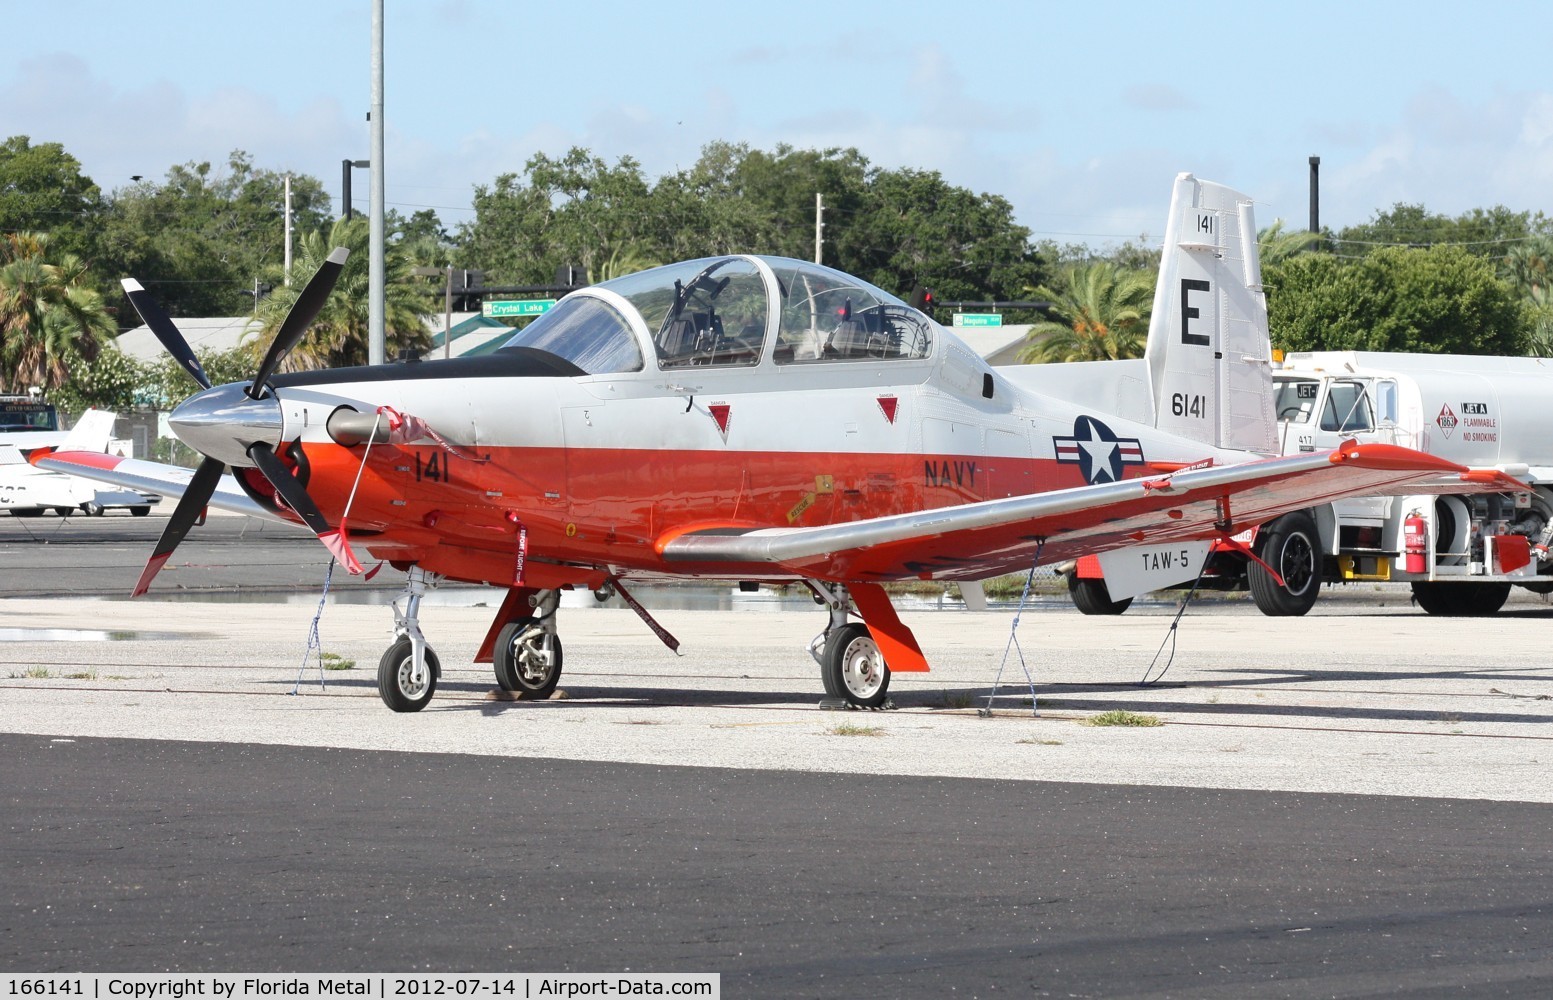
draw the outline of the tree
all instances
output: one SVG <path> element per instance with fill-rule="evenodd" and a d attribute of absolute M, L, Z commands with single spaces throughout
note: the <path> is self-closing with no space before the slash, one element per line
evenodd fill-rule
<path fill-rule="evenodd" d="M 54 254 L 72 254 L 91 260 L 97 251 L 96 232 L 103 207 L 102 195 L 97 185 L 81 172 L 79 162 L 58 143 L 31 145 L 29 136 L 8 137 L 0 147 L 0 234 L 30 231 L 48 233 Z"/>
<path fill-rule="evenodd" d="M 369 221 L 359 217 L 334 222 L 327 234 L 319 230 L 308 233 L 298 246 L 293 265 L 294 285 L 279 287 L 261 303 L 255 315 L 256 336 L 248 346 L 252 353 L 250 371 L 262 356 L 305 285 L 335 247 L 343 246 L 351 251 L 333 291 L 304 338 L 285 360 L 285 371 L 366 364 L 368 357 L 369 278 Z M 396 247 L 390 246 L 385 253 L 385 349 L 390 358 L 405 349 L 425 350 L 430 345 L 430 334 L 421 318 L 431 305 L 427 286 L 411 281 L 409 259 Z"/>
<path fill-rule="evenodd" d="M 1346 256 L 1362 255 L 1381 246 L 1407 246 L 1418 247 L 1454 245 L 1480 256 L 1498 258 L 1513 244 L 1531 235 L 1548 232 L 1551 222 L 1539 213 L 1514 212 L 1503 206 L 1474 209 L 1455 218 L 1427 211 L 1423 205 L 1396 203 L 1390 210 L 1378 213 L 1368 222 L 1344 228 L 1334 239 L 1338 252 Z"/>
<path fill-rule="evenodd" d="M 93 407 L 117 411 L 124 411 L 147 402 L 144 386 L 152 379 L 151 367 L 112 347 L 107 347 L 100 352 L 91 364 L 73 366 L 70 379 L 50 393 L 49 399 L 62 411 L 75 413 Z"/>
<path fill-rule="evenodd" d="M 650 189 L 636 161 L 625 156 L 613 167 L 581 148 L 574 148 L 558 160 L 539 153 L 527 162 L 524 178 L 512 173 L 497 177 L 492 187 L 477 186 L 474 202 L 476 219 L 460 228 L 461 257 L 468 266 L 485 269 L 489 281 L 530 284 L 550 283 L 558 267 L 576 263 L 592 273 L 612 254 L 630 251 L 653 253 L 662 238 L 663 222 L 653 207 Z"/>
<path fill-rule="evenodd" d="M 1010 300 L 1043 277 L 1043 267 L 1031 244 L 1030 231 L 1014 222 L 1012 205 L 1005 199 L 949 185 L 938 173 L 905 169 L 873 171 L 856 217 L 827 228 L 835 233 L 836 265 L 889 291 L 904 295 L 917 285 L 932 287 L 940 300 Z"/>
<path fill-rule="evenodd" d="M 1147 337 L 1156 278 L 1150 271 L 1122 269 L 1104 260 L 1068 266 L 1055 286 L 1042 285 L 1028 290 L 1035 298 L 1051 301 L 1050 314 L 1056 318 L 1033 325 L 1020 358 L 1028 362 L 1059 362 L 1120 359 L 1141 357 Z"/>
<path fill-rule="evenodd" d="M 284 260 L 284 173 L 255 167 L 249 154 L 234 150 L 223 171 L 214 171 L 209 161 L 172 167 L 162 183 L 147 181 L 114 192 L 106 211 L 103 235 L 103 266 L 111 275 L 133 275 L 156 295 L 161 305 L 173 316 L 230 316 L 251 313 L 255 304 L 253 294 L 256 280 L 278 268 Z M 293 232 L 305 232 L 329 225 L 329 200 L 320 182 L 307 175 L 292 175 Z"/>
<path fill-rule="evenodd" d="M 809 259 L 813 256 L 815 195 L 823 195 L 825 210 L 823 261 L 903 295 L 918 283 L 934 288 L 941 298 L 1012 298 L 1019 288 L 1043 278 L 1043 266 L 1026 229 L 1013 223 L 1012 206 L 1004 199 L 951 186 L 936 172 L 874 169 L 856 149 L 797 150 L 783 144 L 768 152 L 724 141 L 706 145 L 696 164 L 649 185 L 636 162 L 626 157 L 612 166 L 577 148 L 556 160 L 540 154 L 528 162 L 525 175 L 505 174 L 475 192 L 476 219 L 460 228 L 458 239 L 462 266 L 482 267 L 499 281 L 548 283 L 560 265 L 581 263 L 593 278 L 620 271 L 621 262 L 678 260 L 727 253 L 758 253 Z"/>
<path fill-rule="evenodd" d="M 1258 232 L 1257 239 L 1259 260 L 1264 267 L 1275 266 L 1311 249 L 1320 242 L 1320 234 L 1304 230 L 1284 230 L 1284 220 L 1276 219 L 1273 223 Z"/>
<path fill-rule="evenodd" d="M 1381 247 L 1358 261 L 1347 261 L 1325 254 L 1302 254 L 1264 272 L 1268 292 L 1269 322 L 1274 345 L 1290 350 L 1351 350 L 1508 355 L 1523 354 L 1529 347 L 1530 319 L 1516 292 L 1495 276 L 1492 263 L 1458 246 L 1416 247 Z"/>
<path fill-rule="evenodd" d="M 56 263 L 49 263 L 50 238 L 40 233 L 11 233 L 0 244 L 0 389 L 15 391 L 37 386 L 49 391 L 63 385 L 75 364 L 94 361 L 103 342 L 116 330 L 99 294 L 88 285 L 86 264 L 73 254 L 63 254 Z"/>

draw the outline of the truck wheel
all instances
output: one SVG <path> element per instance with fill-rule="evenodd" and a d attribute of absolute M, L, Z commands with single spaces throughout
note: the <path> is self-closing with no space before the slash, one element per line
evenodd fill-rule
<path fill-rule="evenodd" d="M 1081 613 L 1087 615 L 1119 615 L 1125 612 L 1132 602 L 1132 598 L 1113 601 L 1110 597 L 1105 581 L 1101 578 L 1080 579 L 1073 572 L 1068 577 L 1068 589 L 1072 602 Z"/>
<path fill-rule="evenodd" d="M 1283 587 L 1260 563 L 1248 561 L 1247 576 L 1251 593 L 1258 608 L 1267 616 L 1303 616 L 1314 605 L 1320 589 L 1322 556 L 1318 532 L 1314 519 L 1304 511 L 1296 511 L 1270 522 L 1259 531 L 1257 554 L 1283 578 Z"/>
<path fill-rule="evenodd" d="M 1454 617 L 1476 617 L 1489 616 L 1498 612 L 1507 600 L 1512 586 L 1508 583 L 1454 583 L 1419 581 L 1411 584 L 1414 600 L 1428 615 Z"/>

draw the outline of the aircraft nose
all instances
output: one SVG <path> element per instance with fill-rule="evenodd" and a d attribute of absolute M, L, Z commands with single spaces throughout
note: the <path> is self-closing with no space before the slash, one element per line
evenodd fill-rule
<path fill-rule="evenodd" d="M 275 448 L 279 448 L 283 422 L 280 403 L 273 393 L 259 400 L 251 399 L 245 392 L 248 383 L 231 383 L 204 391 L 183 402 L 169 415 L 169 424 L 179 439 L 202 454 L 220 460 L 229 466 L 249 466 L 254 464 L 248 457 L 248 447 L 257 442 L 264 442 Z"/>

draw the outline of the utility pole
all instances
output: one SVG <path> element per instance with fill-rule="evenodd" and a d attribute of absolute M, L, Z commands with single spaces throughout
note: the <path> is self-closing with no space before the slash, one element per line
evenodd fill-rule
<path fill-rule="evenodd" d="M 380 365 L 386 361 L 385 315 L 386 310 L 385 273 L 384 92 L 383 41 L 384 0 L 373 0 L 372 10 L 371 99 L 371 179 L 369 241 L 369 364 Z"/>
<path fill-rule="evenodd" d="M 285 285 L 290 287 L 293 254 L 292 237 L 292 205 L 291 174 L 287 173 L 284 177 L 284 250 L 283 279 Z"/>
<path fill-rule="evenodd" d="M 818 264 L 822 263 L 823 230 L 824 226 L 823 218 L 824 214 L 823 197 L 822 193 L 816 191 L 815 237 L 814 252 L 814 262 Z"/>

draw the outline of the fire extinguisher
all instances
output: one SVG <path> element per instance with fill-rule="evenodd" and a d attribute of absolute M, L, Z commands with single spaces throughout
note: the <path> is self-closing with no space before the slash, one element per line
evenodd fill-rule
<path fill-rule="evenodd" d="M 1428 540 L 1427 536 L 1428 524 L 1419 511 L 1413 510 L 1403 522 L 1404 560 L 1404 570 L 1410 574 L 1426 574 L 1427 568 Z"/>

